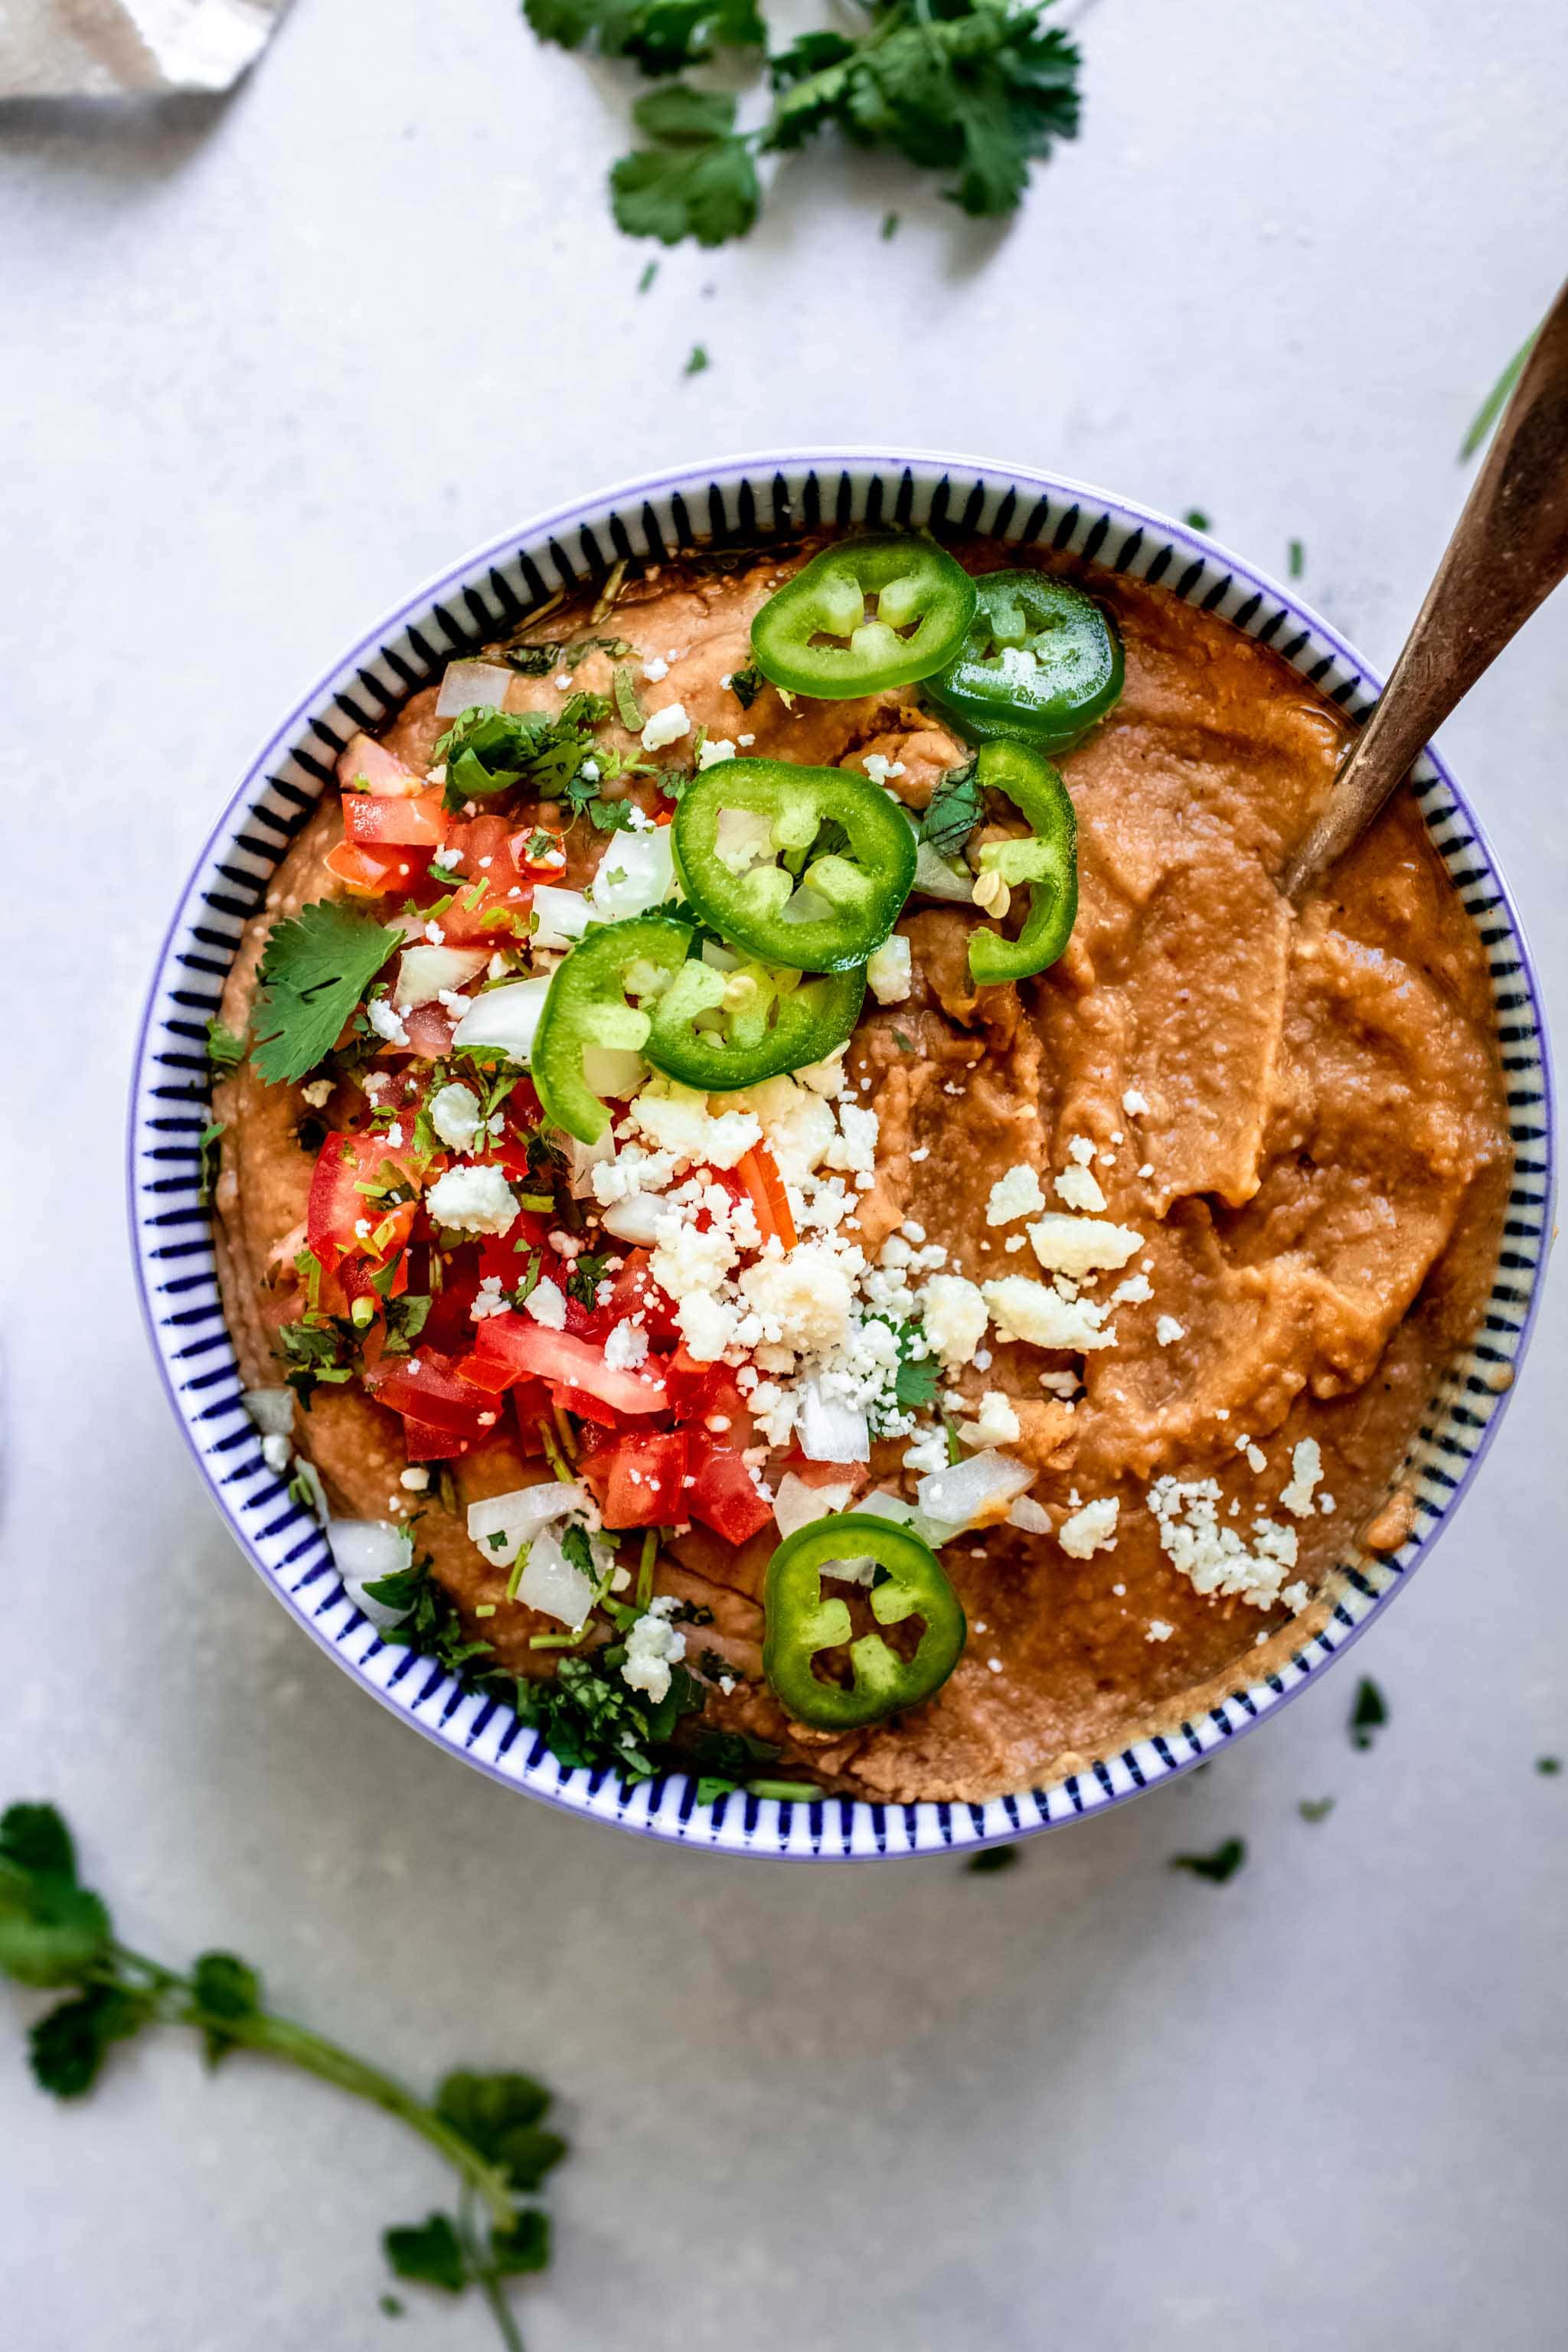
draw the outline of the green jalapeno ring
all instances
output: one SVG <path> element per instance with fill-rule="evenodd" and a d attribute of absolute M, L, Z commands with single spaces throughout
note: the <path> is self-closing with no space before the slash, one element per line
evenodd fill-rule
<path fill-rule="evenodd" d="M 773 975 L 756 966 L 742 966 L 729 974 L 698 959 L 688 960 L 667 990 L 652 1001 L 646 1055 L 658 1070 L 705 1093 L 732 1091 L 827 1059 L 853 1033 L 867 990 L 864 968 L 801 982 L 796 971 Z M 699 1029 L 697 1021 L 717 1014 L 717 1029 Z M 790 990 L 779 986 L 781 978 L 798 982 Z"/>
<path fill-rule="evenodd" d="M 1121 697 L 1125 657 L 1110 616 L 1080 591 L 1050 574 L 1017 570 L 981 575 L 974 616 L 956 658 L 923 681 L 922 692 L 932 706 L 973 742 L 1006 736 L 1026 740 L 1044 752 L 1067 749 L 1109 712 Z"/>
<path fill-rule="evenodd" d="M 890 934 L 913 881 L 917 845 L 900 804 L 864 777 L 844 769 L 818 769 L 763 759 L 733 759 L 709 768 L 688 786 L 674 814 L 673 849 L 681 886 L 699 915 L 714 929 L 766 965 L 835 973 L 860 966 Z M 784 912 L 800 884 L 822 900 L 825 911 L 798 920 Z M 751 822 L 752 840 L 724 845 L 720 820 L 726 811 Z M 827 825 L 842 832 L 842 847 L 832 835 L 822 855 L 812 854 Z"/>
<path fill-rule="evenodd" d="M 665 916 L 648 915 L 589 929 L 554 972 L 532 1041 L 529 1066 L 545 1117 L 585 1145 L 598 1142 L 609 1122 L 609 1111 L 584 1075 L 584 1054 L 590 1046 L 642 1053 L 652 1027 L 649 1012 L 626 1002 L 626 978 L 639 963 L 648 968 L 650 978 L 666 971 L 673 982 L 686 961 L 694 935 L 689 927 Z"/>
<path fill-rule="evenodd" d="M 971 935 L 968 956 L 972 976 L 980 986 L 1021 979 L 1048 968 L 1064 951 L 1075 923 L 1078 905 L 1077 831 L 1073 804 L 1058 771 L 1038 751 L 1023 742 L 997 740 L 983 744 L 976 756 L 976 779 L 983 788 L 998 792 L 1013 802 L 1032 827 L 1030 838 L 986 844 L 979 851 L 980 870 L 997 874 L 1010 886 L 1028 889 L 1029 904 L 1022 928 L 1015 939 L 985 927 Z"/>
<path fill-rule="evenodd" d="M 810 1524 L 783 1540 L 768 1563 L 764 1596 L 763 1673 L 782 1706 L 797 1721 L 829 1731 L 858 1728 L 929 1699 L 952 1674 L 965 1645 L 968 1623 L 955 1592 L 931 1549 L 906 1528 L 868 1514 L 849 1513 Z M 903 1660 L 874 1632 L 851 1641 L 852 1621 L 845 1601 L 822 1595 L 821 1570 L 826 1562 L 869 1556 L 887 1574 L 866 1596 L 877 1622 L 889 1626 L 918 1615 L 924 1622 L 914 1655 Z M 847 1645 L 853 1672 L 852 1685 L 820 1680 L 811 1669 L 817 1653 Z"/>
<path fill-rule="evenodd" d="M 975 584 L 955 560 L 930 540 L 912 535 L 878 534 L 849 540 L 824 550 L 763 604 L 752 625 L 752 648 L 757 665 L 776 686 L 816 698 L 847 699 L 915 682 L 947 665 L 962 648 L 975 611 Z M 878 600 L 874 617 L 865 610 L 868 595 Z"/>

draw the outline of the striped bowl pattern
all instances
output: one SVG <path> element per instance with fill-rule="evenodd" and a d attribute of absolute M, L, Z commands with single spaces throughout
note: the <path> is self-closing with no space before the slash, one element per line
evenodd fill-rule
<path fill-rule="evenodd" d="M 250 766 L 203 851 L 165 936 L 140 1031 L 132 1078 L 127 1177 L 133 1249 L 148 1329 L 169 1396 L 203 1475 L 240 1547 L 279 1600 L 361 1685 L 432 1739 L 496 1779 L 563 1808 L 640 1833 L 734 1853 L 833 1861 L 977 1848 L 1095 1813 L 1186 1769 L 1284 1704 L 1345 1649 L 1407 1580 L 1477 1473 L 1530 1338 L 1552 1216 L 1552 1083 L 1540 993 L 1507 892 L 1475 818 L 1441 761 L 1428 753 L 1413 783 L 1426 823 L 1489 959 L 1517 1170 L 1494 1286 L 1472 1345 L 1444 1374 L 1406 1463 L 1418 1523 L 1397 1555 L 1342 1559 L 1332 1616 L 1288 1662 L 1172 1732 L 1136 1743 L 1055 1784 L 979 1804 L 881 1805 L 834 1797 L 805 1804 L 735 1794 L 703 1806 L 684 1772 L 627 1789 L 606 1770 L 568 1769 L 497 1699 L 470 1690 L 434 1662 L 385 1643 L 343 1591 L 321 1530 L 263 1462 L 224 1322 L 205 1212 L 198 1201 L 199 1141 L 208 1117 L 205 1035 L 242 931 L 355 729 L 376 730 L 408 694 L 437 678 L 447 660 L 510 628 L 555 591 L 595 584 L 619 556 L 663 557 L 691 544 L 740 545 L 818 523 L 949 527 L 1079 553 L 1220 615 L 1268 646 L 1358 720 L 1372 708 L 1380 685 L 1344 641 L 1296 597 L 1196 532 L 1129 501 L 1033 471 L 941 456 L 845 450 L 738 458 L 654 478 L 564 507 L 486 547 L 402 603 L 314 687 Z"/>

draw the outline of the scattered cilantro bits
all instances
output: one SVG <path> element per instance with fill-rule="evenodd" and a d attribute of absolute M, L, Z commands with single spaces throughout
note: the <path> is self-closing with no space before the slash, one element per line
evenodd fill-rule
<path fill-rule="evenodd" d="M 1205 510 L 1194 507 L 1185 511 L 1183 517 L 1184 522 L 1191 529 L 1207 533 L 1212 528 L 1210 516 Z"/>
<path fill-rule="evenodd" d="M 700 343 L 693 345 L 682 372 L 688 377 L 708 371 L 710 365 L 710 360 L 705 346 Z"/>
<path fill-rule="evenodd" d="M 220 1019 L 215 1016 L 207 1022 L 206 1056 L 210 1066 L 216 1073 L 225 1073 L 235 1069 L 243 1061 L 245 1054 L 244 1040 L 226 1028 Z"/>
<path fill-rule="evenodd" d="M 994 217 L 1015 210 L 1027 184 L 1030 166 L 1079 130 L 1079 51 L 1066 31 L 1041 22 L 1053 0 L 870 0 L 864 31 L 811 30 L 765 58 L 772 111 L 755 129 L 740 131 L 733 97 L 674 82 L 647 95 L 633 107 L 633 121 L 645 142 L 611 171 L 612 206 L 618 225 L 629 235 L 715 246 L 749 231 L 763 200 L 755 157 L 797 150 L 832 128 L 858 146 L 889 148 L 916 168 L 942 173 L 941 194 L 973 217 Z M 770 36 L 752 0 L 523 0 L 523 14 L 540 38 L 630 60 L 651 77 L 673 74 L 726 50 L 765 50 Z M 888 211 L 879 229 L 884 241 L 896 235 L 900 215 Z"/>
<path fill-rule="evenodd" d="M 1247 1854 L 1246 1842 L 1241 1838 L 1234 1836 L 1226 1840 L 1207 1853 L 1182 1853 L 1172 1857 L 1170 1866 L 1215 1884 L 1226 1884 L 1244 1864 Z"/>
<path fill-rule="evenodd" d="M 1299 1801 L 1298 1812 L 1303 1821 L 1311 1823 L 1319 1823 L 1327 1818 L 1333 1809 L 1336 1801 L 1331 1796 L 1319 1799 Z"/>
<path fill-rule="evenodd" d="M 550 2217 L 535 2200 L 547 2175 L 567 2152 L 565 2141 L 543 2125 L 552 2095 L 531 2076 L 514 2073 L 448 2074 L 428 2103 L 392 2075 L 264 2007 L 261 1977 L 247 1962 L 222 1949 L 205 1952 L 182 1974 L 119 1943 L 103 1900 L 79 1882 L 75 1847 L 64 1820 L 51 1805 L 11 1805 L 0 1819 L 0 1972 L 30 1988 L 52 1988 L 67 1994 L 30 2029 L 29 2061 L 37 2085 L 63 2101 L 79 2098 L 93 2086 L 113 2045 L 153 2025 L 183 2025 L 201 2034 L 210 2064 L 239 2047 L 258 2050 L 353 2094 L 405 2124 L 453 2168 L 461 2189 L 456 2215 L 433 2210 L 422 2223 L 389 2228 L 382 2239 L 386 2260 L 396 2277 L 455 2294 L 477 2285 L 508 2347 L 519 2341 L 504 2291 L 506 2281 L 545 2268 L 550 2257 Z M 402 2311 L 396 2297 L 382 2296 L 382 2309 Z"/>
<path fill-rule="evenodd" d="M 1537 340 L 1537 331 L 1532 332 L 1504 370 L 1473 418 L 1458 454 L 1462 464 L 1475 456 L 1486 442 L 1523 373 Z"/>
<path fill-rule="evenodd" d="M 1536 1759 L 1534 1768 L 1537 1774 L 1545 1777 L 1555 1777 L 1563 1772 L 1563 1759 L 1556 1755 L 1541 1755 Z"/>
<path fill-rule="evenodd" d="M 343 1027 L 389 957 L 405 943 L 402 931 L 380 925 L 368 916 L 323 899 L 273 926 L 259 967 L 260 995 L 254 1018 L 254 1066 L 268 1083 L 289 1083 L 305 1076 L 333 1048 Z"/>
<path fill-rule="evenodd" d="M 1348 1727 L 1352 1746 L 1359 1750 L 1370 1748 L 1373 1743 L 1375 1734 L 1388 1724 L 1389 1713 L 1385 1697 L 1377 1683 L 1368 1677 L 1363 1677 L 1359 1684 Z"/>
<path fill-rule="evenodd" d="M 1299 539 L 1291 539 L 1289 543 L 1288 555 L 1289 576 L 1293 579 L 1301 579 L 1305 571 L 1305 550 L 1303 541 Z"/>

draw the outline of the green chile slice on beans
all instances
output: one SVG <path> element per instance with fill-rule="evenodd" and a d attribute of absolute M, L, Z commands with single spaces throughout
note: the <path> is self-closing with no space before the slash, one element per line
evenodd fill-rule
<path fill-rule="evenodd" d="M 870 781 L 846 770 L 812 768 L 771 760 L 736 758 L 707 769 L 688 786 L 677 807 L 672 831 L 678 879 L 695 909 L 712 929 L 766 964 L 815 972 L 837 972 L 858 966 L 889 936 L 913 881 L 916 860 L 915 838 L 900 806 Z"/>
<path fill-rule="evenodd" d="M 1022 979 L 1048 968 L 1064 951 L 1077 918 L 1078 893 L 1076 819 L 1072 803 L 1058 770 L 1036 751 L 1022 742 L 997 740 L 982 746 L 976 757 L 976 779 L 983 787 L 1011 799 L 1031 827 L 1030 836 L 984 844 L 977 854 L 980 872 L 999 874 L 1011 889 L 1026 888 L 1029 901 L 1023 925 L 1014 939 L 988 926 L 973 932 L 969 944 L 970 971 L 978 985 Z"/>
<path fill-rule="evenodd" d="M 827 1730 L 850 1730 L 929 1699 L 950 1675 L 964 1648 L 968 1630 L 962 1604 L 931 1549 L 906 1528 L 868 1514 L 849 1513 L 810 1524 L 781 1542 L 768 1565 L 764 1598 L 763 1673 L 782 1706 L 797 1721 Z M 851 1613 L 844 1598 L 824 1596 L 821 1573 L 827 1563 L 870 1557 L 884 1574 L 865 1595 L 877 1624 L 890 1627 L 915 1617 L 923 1621 L 918 1644 L 910 1657 L 902 1657 L 876 1632 L 852 1639 Z M 812 1670 L 815 1657 L 847 1646 L 853 1679 L 848 1685 L 821 1678 Z"/>
<path fill-rule="evenodd" d="M 840 699 L 875 693 L 925 678 L 960 653 L 975 610 L 975 583 L 958 563 L 933 541 L 912 535 L 879 534 L 847 540 L 819 552 L 763 605 L 752 625 L 754 661 L 769 679 L 784 689 L 817 698 Z"/>
<path fill-rule="evenodd" d="M 657 1070 L 705 1093 L 735 1090 L 826 1059 L 850 1037 L 867 990 L 864 968 L 807 980 L 795 971 L 770 971 L 753 961 L 727 971 L 691 957 L 649 1006 L 650 1027 L 645 1053 Z"/>
<path fill-rule="evenodd" d="M 1069 583 L 1045 573 L 1018 570 L 983 574 L 978 580 L 975 613 L 957 657 L 923 682 L 925 698 L 973 742 L 1010 735 L 1047 751 L 1066 749 L 1112 709 L 1122 693 L 1124 667 L 1121 646 L 1113 624 L 1100 606 Z"/>
<path fill-rule="evenodd" d="M 673 982 L 684 965 L 694 935 L 689 927 L 668 918 L 649 914 L 590 929 L 571 950 L 553 975 L 533 1039 L 530 1069 L 545 1117 L 584 1143 L 596 1144 L 609 1122 L 609 1111 L 593 1082 L 595 1053 L 644 1053 L 652 1025 L 649 1011 L 627 1002 L 629 994 L 646 995 Z"/>

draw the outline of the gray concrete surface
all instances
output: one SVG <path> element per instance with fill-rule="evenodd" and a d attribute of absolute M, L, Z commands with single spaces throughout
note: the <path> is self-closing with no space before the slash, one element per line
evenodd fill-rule
<path fill-rule="evenodd" d="M 947 1863 L 818 1874 L 663 1851 L 547 1813 L 449 1763 L 381 1712 L 290 1628 L 216 1525 L 154 1383 L 132 1300 L 119 1182 L 124 1069 L 145 978 L 177 881 L 253 746 L 308 678 L 403 586 L 516 516 L 667 459 L 811 438 L 938 445 L 1054 466 L 1178 510 L 1199 504 L 1234 546 L 1277 568 L 1302 539 L 1309 593 L 1378 661 L 1391 658 L 1465 490 L 1455 451 L 1474 405 L 1545 304 L 1568 259 L 1568 16 L 1542 0 L 1482 14 L 1454 0 L 1102 2 L 1083 17 L 1088 119 L 1008 233 L 971 227 L 875 160 L 800 163 L 749 245 L 667 257 L 649 294 L 599 188 L 624 121 L 624 78 L 536 47 L 510 9 L 304 0 L 233 103 L 0 116 L 5 856 L 5 1559 L 0 1623 L 0 1795 L 50 1792 L 69 1808 L 130 1937 L 172 1954 L 228 1941 L 265 1963 L 278 2001 L 422 2076 L 459 2059 L 537 2065 L 560 2086 L 577 2150 L 559 2179 L 559 2263 L 522 2306 L 531 2352 L 1110 2352 L 1242 2340 L 1291 2352 L 1542 2352 L 1563 2342 L 1567 1780 L 1538 1777 L 1535 1757 L 1566 1750 L 1562 1284 L 1480 1492 L 1356 1663 L 1384 1681 L 1394 1722 L 1370 1755 L 1344 1737 L 1354 1675 L 1337 1674 L 1200 1779 L 1032 1847 L 1009 1876 L 974 1879 Z M 422 2302 L 384 2319 L 376 2232 L 443 2192 L 437 2169 L 378 2117 L 241 2060 L 214 2083 L 175 2038 L 133 2050 L 78 2112 L 33 2095 L 20 2069 L 25 2000 L 0 1990 L 0 2336 L 12 2352 L 417 2352 L 489 2344 L 484 2314 Z M 1568 1004 L 1568 602 L 1530 626 L 1446 739 L 1503 854 L 1560 1012 Z M 1172 1873 L 1170 1854 L 1240 1832 L 1252 1858 L 1223 1889 Z"/>

